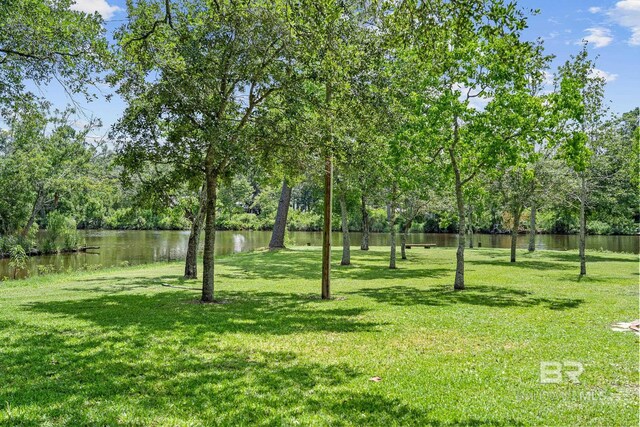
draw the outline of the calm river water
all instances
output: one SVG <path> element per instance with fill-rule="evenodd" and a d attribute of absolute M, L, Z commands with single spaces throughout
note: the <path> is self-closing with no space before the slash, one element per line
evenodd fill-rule
<path fill-rule="evenodd" d="M 80 232 L 81 240 L 90 246 L 99 246 L 99 249 L 87 253 L 34 257 L 29 260 L 29 275 L 36 274 L 38 265 L 51 266 L 56 270 L 77 269 L 86 266 L 99 266 L 106 267 L 119 265 L 126 261 L 131 265 L 171 260 L 184 259 L 188 237 L 188 231 L 131 231 L 91 230 Z M 252 250 L 268 246 L 271 232 L 265 231 L 220 231 L 216 237 L 216 254 L 226 254 Z M 640 253 L 640 236 L 587 236 L 587 249 L 601 249 L 616 252 Z M 568 250 L 577 248 L 578 239 L 577 235 L 537 235 L 537 249 Z M 410 242 L 430 242 L 442 247 L 456 247 L 457 238 L 456 234 L 442 234 L 412 233 L 409 237 Z M 322 239 L 320 232 L 289 232 L 288 237 L 290 244 L 320 246 Z M 510 248 L 510 239 L 509 235 L 476 235 L 475 240 L 481 243 L 482 247 L 495 248 Z M 370 244 L 374 246 L 385 246 L 388 241 L 388 233 L 371 233 Z M 0 277 L 11 276 L 7 258 L 0 261 Z M 350 234 L 352 246 L 360 246 L 361 233 Z M 525 249 L 528 244 L 528 235 L 519 235 L 518 246 Z M 333 233 L 334 246 L 341 246 L 341 233 Z"/>

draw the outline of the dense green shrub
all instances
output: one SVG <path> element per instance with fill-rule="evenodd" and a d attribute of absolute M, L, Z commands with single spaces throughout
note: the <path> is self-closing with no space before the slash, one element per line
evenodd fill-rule
<path fill-rule="evenodd" d="M 9 254 L 11 248 L 19 244 L 24 250 L 28 254 L 32 247 L 33 249 L 34 243 L 32 239 L 28 237 L 24 237 L 20 235 L 17 236 L 13 235 L 6 236 L 0 236 L 0 253 Z"/>
<path fill-rule="evenodd" d="M 13 271 L 13 278 L 15 279 L 17 276 L 17 272 L 23 270 L 27 269 L 27 261 L 28 257 L 24 249 L 21 245 L 17 244 L 10 248 L 9 253 L 10 257 L 9 266 Z"/>
<path fill-rule="evenodd" d="M 425 227 L 425 223 L 416 221 L 415 221 L 411 224 L 410 231 L 411 232 L 416 233 L 420 233 L 424 232 Z"/>
<path fill-rule="evenodd" d="M 612 234 L 612 229 L 611 225 L 601 221 L 596 220 L 592 220 L 587 222 L 587 230 L 589 234 L 606 235 Z"/>
<path fill-rule="evenodd" d="M 108 229 L 126 229 L 130 230 L 151 229 L 174 230 L 181 230 L 189 228 L 189 224 L 184 215 L 184 211 L 182 207 L 173 207 L 157 212 L 151 209 L 120 208 L 111 211 L 106 217 L 104 223 L 104 227 Z"/>
<path fill-rule="evenodd" d="M 618 218 L 609 222 L 611 229 L 611 234 L 636 234 L 640 233 L 640 223 L 635 223 L 632 219 L 622 218 Z"/>
<path fill-rule="evenodd" d="M 322 229 L 323 222 L 322 221 L 322 216 L 316 213 L 307 211 L 301 211 L 294 209 L 290 209 L 288 217 L 288 230 L 293 231 L 318 231 Z"/>
<path fill-rule="evenodd" d="M 130 208 L 121 208 L 112 210 L 106 217 L 104 223 L 105 227 L 111 229 L 120 229 L 125 227 L 130 221 Z"/>
<path fill-rule="evenodd" d="M 46 234 L 42 249 L 45 252 L 56 252 L 60 250 L 69 250 L 78 248 L 79 238 L 77 231 L 77 223 L 73 218 L 64 216 L 63 214 L 57 211 L 53 211 L 47 217 L 47 223 Z"/>
<path fill-rule="evenodd" d="M 65 227 L 62 234 L 62 249 L 76 249 L 79 244 L 79 236 L 77 230 L 77 225 L 76 221 L 72 218 L 66 218 Z"/>
<path fill-rule="evenodd" d="M 43 244 L 43 250 L 46 252 L 54 252 L 59 249 L 57 243 L 65 228 L 66 219 L 59 211 L 55 211 L 48 214 L 47 218 L 46 235 L 45 240 Z"/>
<path fill-rule="evenodd" d="M 264 224 L 257 215 L 250 213 L 239 213 L 241 214 L 236 214 L 222 218 L 217 218 L 216 223 L 216 227 L 221 230 L 261 230 Z"/>
<path fill-rule="evenodd" d="M 187 229 L 189 228 L 189 224 L 183 213 L 180 209 L 171 209 L 157 217 L 157 224 L 156 228 L 164 230 L 174 230 Z"/>
<path fill-rule="evenodd" d="M 572 215 L 571 213 L 560 211 L 545 211 L 538 214 L 537 219 L 538 227 L 546 233 L 558 233 L 560 234 L 575 233 L 579 232 L 579 221 L 576 215 Z"/>
<path fill-rule="evenodd" d="M 371 209 L 369 213 L 370 230 L 373 232 L 385 232 L 389 231 L 387 218 L 387 213 L 386 209 L 382 208 L 376 209 Z"/>
<path fill-rule="evenodd" d="M 594 218 L 588 221 L 588 228 L 590 233 L 595 234 L 634 234 L 638 233 L 640 224 L 636 223 L 633 218 L 629 218 L 624 216 L 599 212 L 594 215 Z"/>

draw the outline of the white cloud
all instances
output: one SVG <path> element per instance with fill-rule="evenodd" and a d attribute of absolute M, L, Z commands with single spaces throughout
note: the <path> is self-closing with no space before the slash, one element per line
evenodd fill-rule
<path fill-rule="evenodd" d="M 582 40 L 594 45 L 597 48 L 608 46 L 613 40 L 613 38 L 609 29 L 602 27 L 592 27 L 585 30 L 589 34 L 582 39 Z M 580 41 L 575 44 L 581 44 L 582 41 Z"/>
<path fill-rule="evenodd" d="M 636 46 L 640 46 L 640 0 L 621 0 L 616 3 L 613 9 L 611 9 L 606 13 L 611 19 L 619 25 L 631 29 L 631 36 L 628 40 L 629 45 Z"/>
<path fill-rule="evenodd" d="M 489 102 L 491 102 L 493 98 L 491 97 L 477 97 L 475 98 L 470 98 L 469 101 L 469 107 L 479 111 L 483 111 L 485 109 Z"/>
<path fill-rule="evenodd" d="M 111 5 L 105 0 L 75 0 L 75 4 L 71 4 L 71 9 L 74 10 L 91 14 L 95 12 L 99 13 L 105 20 L 111 18 L 113 14 L 122 9 L 120 7 Z"/>
<path fill-rule="evenodd" d="M 591 13 L 594 14 L 598 13 L 602 11 L 602 8 L 600 7 L 591 7 L 587 10 Z"/>
<path fill-rule="evenodd" d="M 616 80 L 618 76 L 618 74 L 610 73 L 606 71 L 596 68 L 594 68 L 591 74 L 591 75 L 597 77 L 602 78 L 604 79 L 606 83 L 612 82 Z"/>

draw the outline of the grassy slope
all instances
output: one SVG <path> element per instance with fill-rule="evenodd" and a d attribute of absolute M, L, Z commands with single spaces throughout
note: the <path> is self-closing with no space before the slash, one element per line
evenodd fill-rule
<path fill-rule="evenodd" d="M 638 256 L 594 252 L 589 258 L 589 277 L 578 282 L 576 253 L 556 252 L 519 253 L 519 263 L 509 264 L 507 251 L 484 249 L 467 251 L 467 291 L 451 292 L 455 253 L 452 249 L 412 249 L 397 271 L 387 270 L 387 252 L 382 248 L 353 252 L 353 266 L 333 268 L 334 301 L 319 301 L 320 251 L 300 248 L 278 253 L 261 252 L 221 258 L 217 268 L 217 296 L 226 304 L 206 305 L 194 304 L 199 292 L 160 286 L 164 283 L 197 287 L 197 282 L 180 282 L 181 264 L 164 264 L 74 275 L 52 276 L 0 284 L 0 424 L 11 425 L 132 425 L 296 425 L 323 424 L 342 425 L 638 425 L 638 339 L 634 334 L 610 332 L 609 324 L 638 318 Z M 580 384 L 539 384 L 540 361 L 576 361 L 585 364 Z M 369 381 L 371 376 L 382 376 L 382 382 Z"/>

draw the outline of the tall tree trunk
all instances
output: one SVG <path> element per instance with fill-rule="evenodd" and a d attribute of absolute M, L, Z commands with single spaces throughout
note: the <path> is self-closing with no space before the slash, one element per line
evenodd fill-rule
<path fill-rule="evenodd" d="M 463 190 L 463 186 L 460 174 L 454 154 L 453 148 L 449 148 L 449 153 L 455 175 L 455 182 L 456 204 L 459 218 L 458 237 L 458 243 L 456 255 L 456 271 L 454 285 L 454 290 L 462 290 L 465 288 L 464 279 L 464 256 L 466 231 L 465 226 L 465 219 L 466 215 L 464 201 Z M 457 117 L 454 128 L 455 139 L 457 139 L 458 128 L 457 125 Z"/>
<path fill-rule="evenodd" d="M 332 209 L 333 183 L 333 161 L 332 154 L 333 130 L 331 120 L 329 116 L 325 139 L 325 148 L 326 152 L 325 157 L 324 180 L 324 213 L 323 238 L 322 272 L 321 295 L 322 299 L 331 299 L 330 287 L 331 271 L 331 255 Z M 330 115 L 333 90 L 330 80 L 325 83 L 325 100 L 326 114 Z"/>
<path fill-rule="evenodd" d="M 396 269 L 396 232 L 395 228 L 396 222 L 396 200 L 397 186 L 395 181 L 392 186 L 391 201 L 388 208 L 388 219 L 390 231 L 390 258 L 389 269 Z"/>
<path fill-rule="evenodd" d="M 191 219 L 192 220 L 186 256 L 184 278 L 187 279 L 197 279 L 197 264 L 200 236 L 205 218 L 206 214 L 206 199 L 207 191 L 206 184 L 204 184 L 200 191 L 199 198 L 199 205 L 197 214 Z"/>
<path fill-rule="evenodd" d="M 286 177 L 284 178 L 282 183 L 281 194 L 278 205 L 278 207 L 269 247 L 270 250 L 281 249 L 285 247 L 284 242 L 288 213 L 291 197 L 292 188 L 287 185 Z"/>
<path fill-rule="evenodd" d="M 202 302 L 214 302 L 214 265 L 215 235 L 216 229 L 215 225 L 217 190 L 217 175 L 212 171 L 208 170 L 206 179 L 207 195 L 206 210 L 205 233 L 205 240 L 203 260 L 203 277 Z"/>
<path fill-rule="evenodd" d="M 534 200 L 531 203 L 530 226 L 529 235 L 528 252 L 535 252 L 536 240 L 536 205 Z"/>
<path fill-rule="evenodd" d="M 473 223 L 472 212 L 472 208 L 473 207 L 469 206 L 469 222 L 468 226 L 469 230 L 469 248 L 473 248 L 474 246 L 474 232 Z"/>
<path fill-rule="evenodd" d="M 366 204 L 366 196 L 363 190 L 361 201 L 362 225 L 362 231 L 361 250 L 365 251 L 369 250 L 369 215 Z"/>
<path fill-rule="evenodd" d="M 340 198 L 341 215 L 342 233 L 342 244 L 343 248 L 342 255 L 341 265 L 350 265 L 350 238 L 348 226 L 348 215 L 346 199 L 345 193 L 341 191 Z"/>
<path fill-rule="evenodd" d="M 522 210 L 520 206 L 517 207 L 516 206 L 512 212 L 513 219 L 512 217 L 511 242 L 511 253 L 510 262 L 516 262 L 516 252 L 517 240 L 521 211 Z"/>
<path fill-rule="evenodd" d="M 322 286 L 321 293 L 322 299 L 331 299 L 330 286 L 331 260 L 331 245 L 332 203 L 333 164 L 331 155 L 327 155 L 325 159 L 324 182 L 324 213 L 323 236 L 322 276 Z"/>
<path fill-rule="evenodd" d="M 41 209 L 44 202 L 44 196 L 45 196 L 43 191 L 39 190 L 35 199 L 31 214 L 27 223 L 23 229 L 21 233 L 22 237 L 26 237 L 31 229 L 35 221 L 36 216 Z"/>
<path fill-rule="evenodd" d="M 580 275 L 583 276 L 587 274 L 586 269 L 586 256 L 585 252 L 586 248 L 586 220 L 585 209 L 587 192 L 586 187 L 586 180 L 583 171 L 581 174 L 580 209 L 580 221 L 579 244 L 580 271 Z"/>

